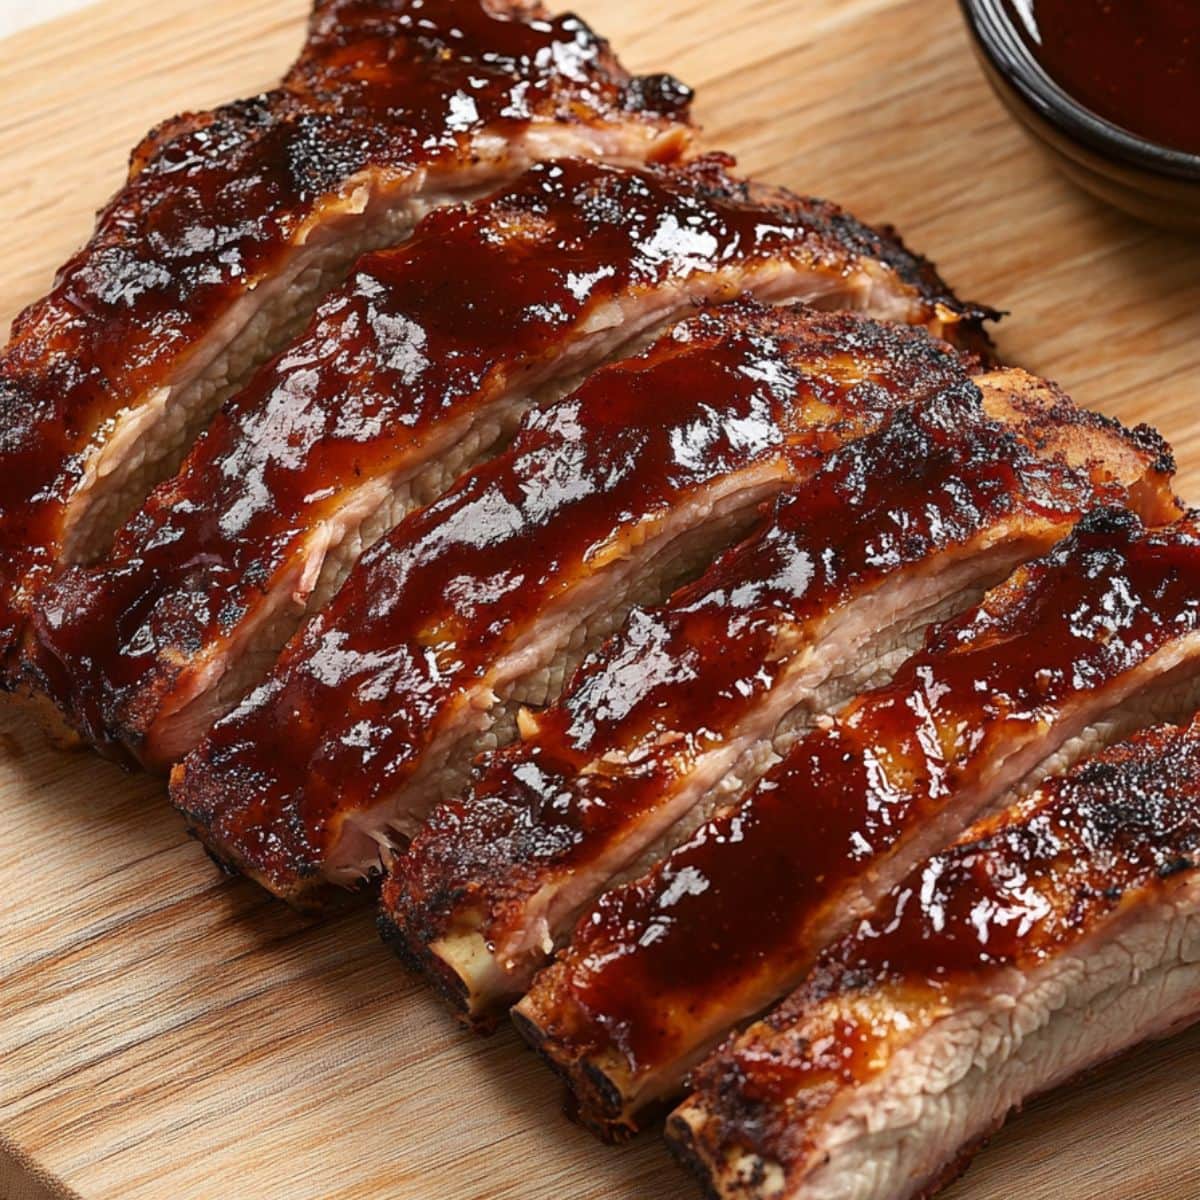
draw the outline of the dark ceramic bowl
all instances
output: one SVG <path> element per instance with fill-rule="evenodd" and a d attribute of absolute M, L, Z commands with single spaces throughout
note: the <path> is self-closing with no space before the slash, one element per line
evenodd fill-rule
<path fill-rule="evenodd" d="M 1154 143 L 1109 122 L 1082 105 L 1054 81 L 1035 59 L 1001 0 L 959 0 L 986 75 L 1003 103 L 1067 176 L 1093 194 L 1140 219 L 1169 228 L 1200 234 L 1200 156 Z"/>

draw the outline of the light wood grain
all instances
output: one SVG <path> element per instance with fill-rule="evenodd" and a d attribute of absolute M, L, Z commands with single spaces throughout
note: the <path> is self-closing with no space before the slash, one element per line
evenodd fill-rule
<path fill-rule="evenodd" d="M 37 4 L 32 4 L 27 0 L 0 0 L 0 37 L 6 37 L 84 7 L 95 0 L 37 0 Z"/>
<path fill-rule="evenodd" d="M 615 1152 L 598 1146 L 558 1116 L 556 1086 L 510 1034 L 472 1041 L 383 952 L 363 910 L 314 926 L 268 900 L 247 883 L 221 880 L 163 803 L 159 786 L 88 758 L 59 755 L 17 719 L 0 716 L 0 1200 L 46 1195 L 48 1185 L 87 1200 L 318 1200 L 663 1200 L 695 1194 L 653 1136 Z M 1074 192 L 1023 142 L 981 82 L 951 4 L 943 0 L 752 0 L 737 7 L 712 0 L 581 0 L 580 7 L 638 69 L 672 69 L 701 89 L 698 112 L 712 143 L 737 150 L 745 167 L 784 184 L 837 197 L 867 219 L 895 221 L 912 244 L 934 256 L 960 291 L 1013 311 L 1000 340 L 1005 356 L 1060 379 L 1078 399 L 1128 420 L 1153 420 L 1177 443 L 1184 493 L 1200 494 L 1200 439 L 1194 418 L 1200 347 L 1200 249 L 1136 225 Z M 33 299 L 90 226 L 90 213 L 118 183 L 127 149 L 159 117 L 269 86 L 299 45 L 305 0 L 110 0 L 0 46 L 0 316 Z M 1084 1084 L 1041 1101 L 1004 1133 L 951 1195 L 964 1200 L 1195 1200 L 1199 1195 L 1200 1032 L 1140 1052 Z"/>

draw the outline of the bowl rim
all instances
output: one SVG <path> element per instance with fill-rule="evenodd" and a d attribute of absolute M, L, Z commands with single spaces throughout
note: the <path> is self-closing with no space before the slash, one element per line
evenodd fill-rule
<path fill-rule="evenodd" d="M 1069 136 L 1111 156 L 1115 155 L 1129 164 L 1164 175 L 1193 180 L 1200 179 L 1200 155 L 1165 145 L 1143 137 L 1100 116 L 1084 105 L 1054 80 L 1036 59 L 1014 22 L 1003 0 L 958 0 L 965 18 L 977 42 L 993 65 L 1037 113 Z"/>

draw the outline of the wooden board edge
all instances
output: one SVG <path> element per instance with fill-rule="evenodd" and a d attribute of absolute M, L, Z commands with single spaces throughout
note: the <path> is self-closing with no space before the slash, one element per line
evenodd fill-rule
<path fill-rule="evenodd" d="M 48 1172 L 23 1150 L 20 1145 L 0 1129 L 0 1199 L 5 1200 L 84 1200 L 80 1195 L 59 1178 Z"/>

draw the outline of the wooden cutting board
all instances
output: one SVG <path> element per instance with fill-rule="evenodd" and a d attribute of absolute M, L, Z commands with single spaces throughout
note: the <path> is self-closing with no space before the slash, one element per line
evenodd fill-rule
<path fill-rule="evenodd" d="M 163 802 L 161 787 L 88 757 L 57 754 L 18 718 L 3 714 L 0 730 L 0 1200 L 36 1200 L 63 1194 L 94 1200 L 661 1200 L 698 1194 L 652 1134 L 616 1151 L 599 1146 L 559 1116 L 557 1086 L 511 1034 L 470 1039 L 379 947 L 368 911 L 353 911 L 319 926 L 301 919 L 245 883 L 221 879 Z M 1079 400 L 1127 420 L 1156 422 L 1178 447 L 1183 494 L 1200 497 L 1200 433 L 1195 422 L 1200 363 L 1200 246 L 1140 227 L 1074 192 L 1023 142 L 981 80 L 950 0 L 580 0 L 579 6 L 635 69 L 671 69 L 697 87 L 710 144 L 738 152 L 744 167 L 776 182 L 837 197 L 869 221 L 894 221 L 963 293 L 1013 311 L 999 342 L 1006 357 L 1061 380 Z M 200 108 L 271 85 L 299 46 L 306 0 L 111 0 L 0 45 L 0 316 L 7 317 L 44 290 L 55 267 L 89 232 L 91 212 L 117 186 L 127 150 L 150 124 L 185 107 Z M 969 1200 L 1196 1200 L 1200 1195 L 1200 1030 L 1136 1054 L 1077 1087 L 1049 1097 L 1011 1125 L 949 1196 Z"/>

